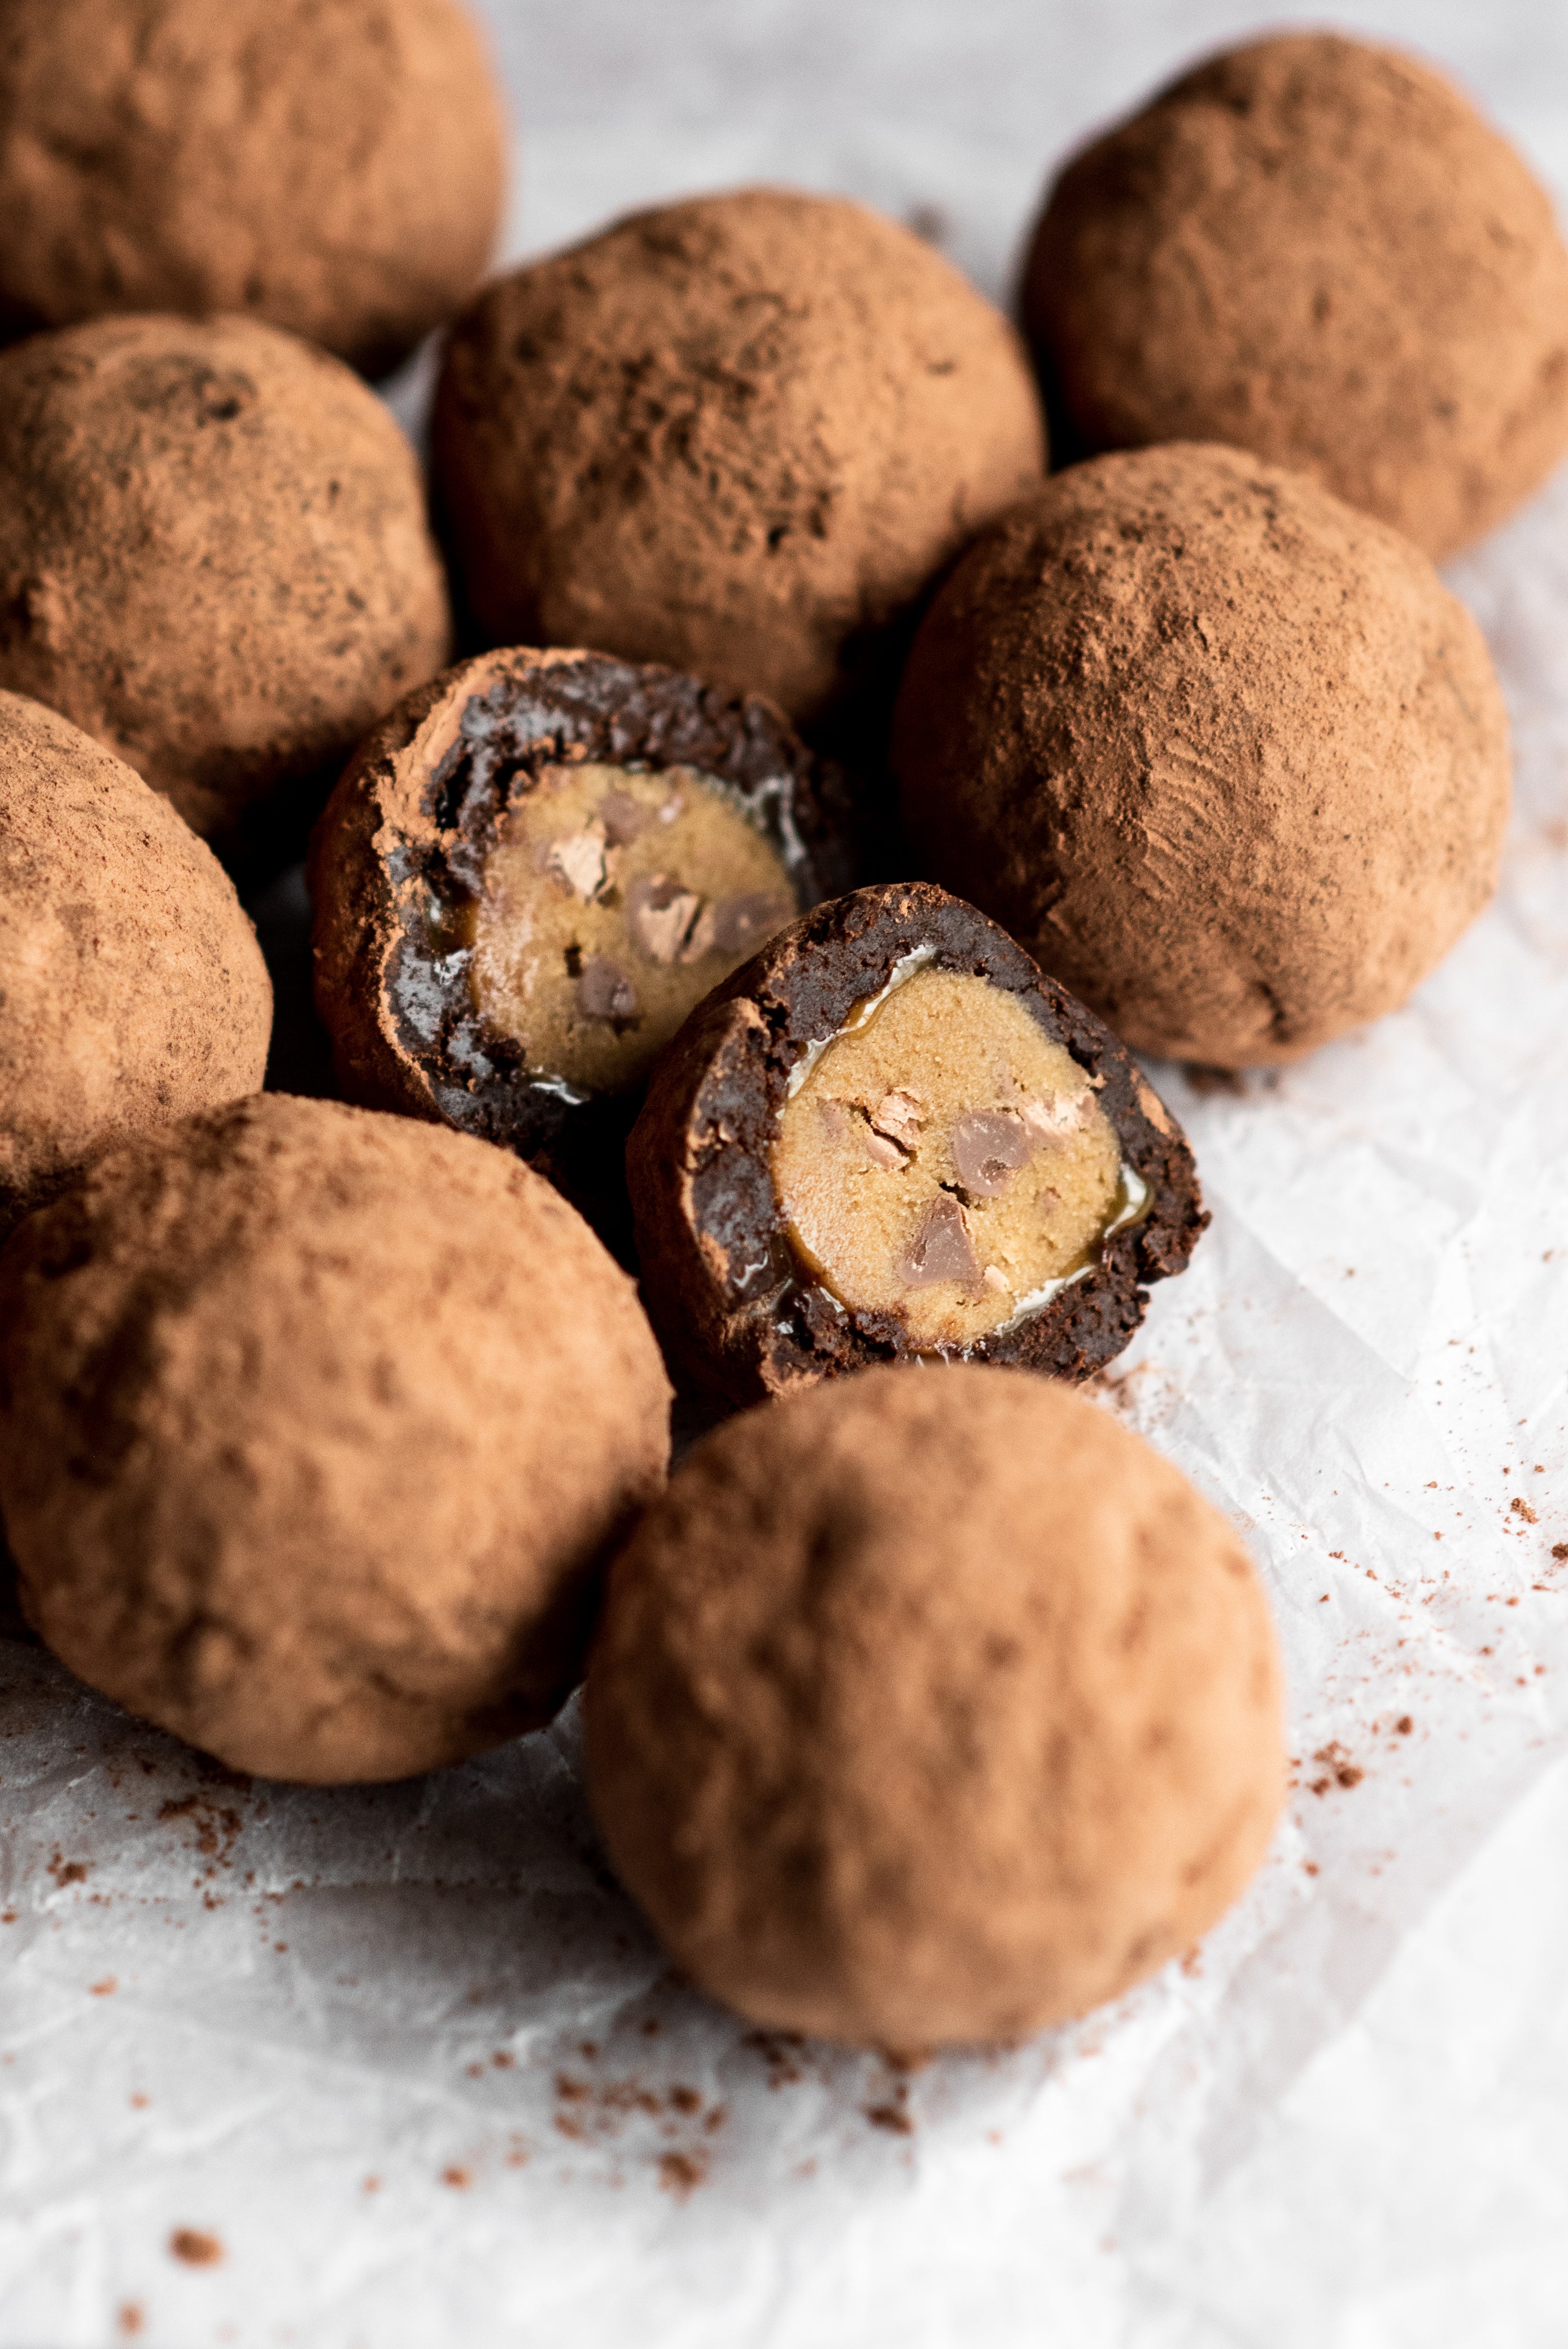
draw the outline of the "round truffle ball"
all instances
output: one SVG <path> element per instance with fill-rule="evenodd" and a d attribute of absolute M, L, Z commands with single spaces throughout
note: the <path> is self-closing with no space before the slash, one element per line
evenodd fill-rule
<path fill-rule="evenodd" d="M 1417 550 L 1389 527 L 1353 511 L 1309 481 L 1224 449 L 1181 444 L 1097 459 L 1057 476 L 970 552 L 930 611 L 912 652 L 894 717 L 893 754 L 908 823 L 936 878 L 985 908 L 1133 1047 L 1227 1068 L 1291 1060 L 1398 1005 L 1449 949 L 1493 891 L 1510 796 L 1507 716 L 1481 633 Z"/>
<path fill-rule="evenodd" d="M 440 668 L 450 647 L 447 593 L 413 453 L 384 404 L 341 363 L 274 329 L 247 321 L 143 317 L 97 321 L 0 352 L 0 684 L 57 709 L 132 765 L 227 855 L 252 862 L 296 845 L 349 750 L 395 700 Z"/>
<path fill-rule="evenodd" d="M 25 332 L 127 311 L 242 312 L 307 336 L 371 373 L 386 370 L 461 304 L 483 272 L 496 235 L 503 190 L 506 134 L 500 104 L 475 24 L 452 0 L 7 0 L 0 39 L 0 330 Z"/>
<path fill-rule="evenodd" d="M 1245 1551 L 1225 1521 L 1161 1457 L 1072 1392 L 1014 1370 L 882 1368 L 757 1409 L 705 1439 L 687 1457 L 614 1564 L 586 1688 L 589 1789 L 614 1865 L 681 1968 L 757 2023 L 903 2051 L 1016 2039 L 1119 1995 L 1211 1927 L 1261 1861 L 1284 1795 L 1281 1685 L 1269 1611 Z"/>
<path fill-rule="evenodd" d="M 0 1235 L 64 1186 L 88 1159 L 117 1141 L 258 1090 L 264 1075 L 272 1020 L 272 988 L 255 936 L 228 875 L 175 812 L 130 770 L 49 709 L 0 691 Z"/>
<path fill-rule="evenodd" d="M 689 671 L 730 691 L 766 693 L 799 723 L 884 680 L 905 615 L 933 575 L 976 531 L 1039 480 L 1044 430 L 1023 347 L 1006 320 L 942 258 L 903 227 L 848 201 L 755 188 L 635 214 L 572 251 L 518 271 L 490 286 L 455 327 L 436 401 L 432 455 L 446 523 L 474 618 L 491 642 L 583 645 Z"/>
<path fill-rule="evenodd" d="M 1057 182 L 1033 240 L 1022 295 L 1026 321 L 1072 429 L 1090 451 L 1178 440 L 1222 440 L 1306 472 L 1352 504 L 1395 524 L 1437 559 L 1488 531 L 1535 488 L 1568 448 L 1568 257 L 1547 195 L 1512 147 L 1436 71 L 1397 51 L 1327 34 L 1284 34 L 1220 55 L 1184 77 L 1078 158 Z"/>
<path fill-rule="evenodd" d="M 581 1674 L 604 1552 L 663 1482 L 669 1386 L 632 1286 L 557 1192 L 508 1154 L 444 1129 L 333 1104 L 267 1093 L 116 1150 L 71 1193 L 23 1225 L 0 1257 L 0 1501 L 28 1618 L 60 1658 L 92 1685 L 238 1769 L 314 1783 L 395 1778 L 453 1761 L 549 1720 Z"/>

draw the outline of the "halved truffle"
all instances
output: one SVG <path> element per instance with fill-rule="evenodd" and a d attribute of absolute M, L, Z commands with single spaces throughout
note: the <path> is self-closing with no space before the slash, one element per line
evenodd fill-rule
<path fill-rule="evenodd" d="M 659 1066 L 628 1146 L 627 1167 L 645 1302 L 671 1360 L 701 1389 L 738 1402 L 871 1364 L 913 1356 L 1010 1363 L 1080 1380 L 1119 1353 L 1143 1319 L 1147 1282 L 1181 1272 L 1207 1220 L 1185 1138 L 1116 1039 L 979 912 L 927 884 L 868 887 L 818 908 L 776 939 L 702 1004 Z"/>
<path fill-rule="evenodd" d="M 621 1195 L 624 1140 L 649 1066 L 696 1002 L 767 937 L 844 880 L 837 781 L 765 701 L 729 698 L 690 678 L 587 652 L 512 650 L 475 658 L 406 700 L 364 745 L 337 787 L 313 840 L 309 878 L 315 912 L 316 996 L 346 1092 L 366 1103 L 440 1120 L 514 1150 L 597 1211 L 606 1192 Z"/>
<path fill-rule="evenodd" d="M 485 290 L 452 331 L 431 427 L 433 471 L 461 585 L 489 642 L 585 645 L 696 672 L 728 691 L 769 694 L 801 726 L 868 698 L 886 712 L 913 605 L 933 577 L 976 531 L 1039 480 L 1045 453 L 1041 412 L 1023 347 L 1010 324 L 945 260 L 903 226 L 846 200 L 762 187 L 703 197 L 633 215 L 573 249 L 510 274 Z"/>
<path fill-rule="evenodd" d="M 1136 1049 L 1225 1068 L 1290 1061 L 1400 1005 L 1492 895 L 1511 797 L 1507 713 L 1481 632 L 1414 545 L 1307 480 L 1226 448 L 1175 444 L 1089 460 L 1058 475 L 972 548 L 932 605 L 913 647 L 894 713 L 892 752 L 906 823 L 925 870 L 987 911 Z"/>
<path fill-rule="evenodd" d="M 1166 1460 L 1078 1395 L 1015 1372 L 956 1366 L 930 1372 L 887 1368 L 749 1412 L 700 1442 L 613 1565 L 585 1691 L 587 1785 L 614 1867 L 683 1971 L 758 2024 L 913 2054 L 945 2044 L 1010 2042 L 1125 1992 L 1212 1926 L 1261 1862 L 1284 1795 L 1281 1674 L 1266 1599 L 1236 1533 Z"/>
<path fill-rule="evenodd" d="M 1549 196 L 1515 150 L 1445 78 L 1408 54 L 1331 34 L 1287 32 L 1218 55 L 1185 75 L 1069 163 L 1055 187 L 1034 237 L 1022 295 L 1026 321 L 1077 440 L 1088 451 L 1183 440 L 1227 442 L 1304 472 L 1441 559 L 1493 526 L 1537 486 L 1568 449 L 1568 257 Z"/>
<path fill-rule="evenodd" d="M 385 405 L 340 362 L 275 329 L 242 319 L 106 318 L 56 335 L 41 335 L 0 354 L 0 684 L 55 707 L 137 769 L 226 859 L 256 866 L 297 854 L 332 778 L 356 741 L 401 694 L 429 678 L 449 656 L 449 617 L 443 569 L 427 525 L 423 489 L 414 454 Z"/>
<path fill-rule="evenodd" d="M 0 88 L 0 329 L 24 332 L 120 312 L 244 313 L 303 335 L 373 374 L 390 367 L 462 303 L 484 270 L 497 233 L 504 181 L 506 124 L 477 26 L 449 0 L 5 0 Z"/>
<path fill-rule="evenodd" d="M 0 1502 L 28 1617 L 58 1656 L 92 1685 L 240 1770 L 315 1783 L 394 1778 L 451 1762 L 549 1720 L 580 1677 L 605 1555 L 662 1483 L 668 1453 L 668 1383 L 630 1282 L 553 1189 L 504 1154 L 436 1127 L 266 1093 L 115 1150 L 72 1193 L 27 1220 L 0 1256 Z"/>
<path fill-rule="evenodd" d="M 51 709 L 0 691 L 0 1237 L 67 1184 L 92 1156 L 127 1137 L 258 1090 L 264 1075 L 272 1020 L 273 993 L 257 940 L 228 875 L 170 807 L 126 766 Z"/>

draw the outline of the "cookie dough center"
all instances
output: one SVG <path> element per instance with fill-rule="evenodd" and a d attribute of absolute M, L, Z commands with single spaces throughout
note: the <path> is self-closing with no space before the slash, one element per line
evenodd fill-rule
<path fill-rule="evenodd" d="M 522 1045 L 529 1067 L 596 1092 L 636 1083 L 700 999 L 795 916 L 794 894 L 783 860 L 719 781 L 685 766 L 648 772 L 586 761 L 545 769 L 509 808 L 501 838 L 488 861 L 472 936 L 471 985 L 477 1006 L 491 1027 Z"/>
<path fill-rule="evenodd" d="M 1019 999 L 974 975 L 917 968 L 824 1048 L 786 1105 L 771 1159 L 776 1195 L 795 1250 L 811 1272 L 850 1309 L 897 1316 L 922 1349 L 971 1344 L 1043 1300 L 1038 1292 L 1084 1268 L 1125 1204 L 1119 1142 L 1082 1068 L 1043 1032 Z"/>

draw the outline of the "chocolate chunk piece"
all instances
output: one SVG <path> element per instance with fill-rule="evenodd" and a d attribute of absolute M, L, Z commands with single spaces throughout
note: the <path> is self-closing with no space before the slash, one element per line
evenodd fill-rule
<path fill-rule="evenodd" d="M 981 1276 L 960 1203 L 945 1195 L 932 1204 L 906 1251 L 897 1261 L 897 1278 L 913 1289 L 948 1280 L 969 1286 Z"/>
<path fill-rule="evenodd" d="M 1206 1221 L 1186 1141 L 1119 1041 L 982 914 L 928 884 L 895 884 L 861 890 L 814 909 L 774 938 L 700 1006 L 658 1066 L 627 1150 L 645 1297 L 669 1356 L 702 1389 L 738 1402 L 880 1361 L 918 1356 L 999 1361 L 1080 1380 L 1117 1355 L 1141 1321 L 1150 1282 L 1181 1271 Z"/>
<path fill-rule="evenodd" d="M 511 650 L 471 660 L 402 704 L 366 743 L 338 786 L 312 842 L 317 998 L 345 1091 L 358 1102 L 441 1120 L 513 1149 L 564 1187 L 609 1230 L 624 1215 L 623 1146 L 649 1065 L 693 1007 L 758 941 L 848 878 L 838 773 L 807 751 L 777 712 L 760 699 L 729 699 L 689 678 L 593 654 Z"/>
<path fill-rule="evenodd" d="M 1012 1175 L 1028 1164 L 1032 1152 L 1024 1115 L 1016 1110 L 972 1111 L 958 1121 L 952 1132 L 952 1153 L 960 1183 L 965 1191 L 985 1198 L 1001 1195 Z"/>
<path fill-rule="evenodd" d="M 617 1026 L 634 1021 L 638 1015 L 638 1000 L 634 988 L 623 971 L 604 956 L 592 956 L 584 962 L 578 981 L 578 1001 L 586 1017 Z"/>

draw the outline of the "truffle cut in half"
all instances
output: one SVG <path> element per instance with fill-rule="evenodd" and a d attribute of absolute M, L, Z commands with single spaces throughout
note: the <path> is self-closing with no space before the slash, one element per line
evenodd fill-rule
<path fill-rule="evenodd" d="M 848 200 L 758 187 L 706 196 L 630 216 L 572 250 L 515 270 L 487 287 L 453 328 L 435 402 L 431 465 L 459 583 L 489 642 L 584 645 L 695 672 L 730 691 L 768 694 L 803 727 L 852 704 L 875 703 L 883 723 L 914 605 L 933 577 L 978 530 L 1040 480 L 1045 430 L 1026 351 L 1013 326 L 944 259 L 906 228 Z"/>
<path fill-rule="evenodd" d="M 981 913 L 926 884 L 868 887 L 818 908 L 774 940 L 700 1006 L 658 1068 L 628 1146 L 627 1165 L 645 1301 L 670 1356 L 699 1388 L 738 1402 L 899 1357 L 966 1357 L 1082 1379 L 1122 1350 L 1143 1317 L 1146 1282 L 1182 1271 L 1205 1222 L 1191 1157 L 1181 1133 L 1117 1040 Z"/>
<path fill-rule="evenodd" d="M 123 312 L 242 313 L 298 333 L 374 374 L 390 367 L 461 304 L 484 270 L 499 225 L 505 168 L 505 118 L 476 24 L 454 0 L 6 0 L 0 42 L 0 327 L 24 332 Z"/>
<path fill-rule="evenodd" d="M 915 641 L 894 711 L 892 749 L 907 829 L 925 870 L 985 909 L 1136 1049 L 1225 1069 L 1289 1061 L 1401 1005 L 1492 895 L 1511 798 L 1507 713 L 1480 629 L 1409 541 L 1308 481 L 1224 447 L 1175 444 L 1088 460 L 1058 475 L 975 543 L 932 605 Z"/>
<path fill-rule="evenodd" d="M 549 1720 L 581 1676 L 605 1555 L 660 1486 L 668 1457 L 668 1383 L 631 1283 L 552 1187 L 502 1153 L 439 1129 L 335 1104 L 267 1093 L 125 1145 L 97 1162 L 77 1189 L 27 1220 L 0 1256 L 0 1502 L 28 1619 L 60 1659 L 91 1685 L 237 1769 L 314 1784 L 395 1778 L 455 1761 Z"/>
<path fill-rule="evenodd" d="M 957 1365 L 932 1371 L 887 1367 L 760 1407 L 707 1436 L 686 1457 L 613 1565 L 584 1696 L 588 1788 L 614 1865 L 683 1971 L 756 2023 L 913 2055 L 944 2044 L 1010 2042 L 1121 1995 L 1212 1927 L 1263 1860 L 1285 1791 L 1281 1675 L 1267 1603 L 1245 1550 L 1228 1523 L 1160 1454 L 1069 1389 L 1002 1370 Z"/>
<path fill-rule="evenodd" d="M 246 319 L 105 318 L 0 352 L 0 684 L 55 707 L 133 766 L 230 862 L 257 871 L 297 855 L 330 784 L 356 743 L 402 694 L 428 678 L 449 657 L 449 606 L 415 456 L 388 409 L 345 365 L 288 335 Z"/>
<path fill-rule="evenodd" d="M 766 702 L 730 699 L 687 677 L 592 653 L 514 650 L 476 658 L 407 700 L 366 743 L 335 790 L 312 843 L 317 996 L 345 1089 L 361 1102 L 444 1121 L 513 1149 L 577 1195 L 621 1186 L 621 1154 L 637 1093 L 655 1057 L 709 988 L 842 878 L 844 852 L 835 824 L 837 783 Z"/>
<path fill-rule="evenodd" d="M 1022 293 L 1025 321 L 1082 451 L 1181 440 L 1224 441 L 1305 473 L 1441 559 L 1495 525 L 1539 484 L 1568 449 L 1568 257 L 1549 196 L 1518 152 L 1442 75 L 1404 53 L 1331 34 L 1287 32 L 1218 55 L 1189 72 L 1070 162 L 1053 190 L 1034 237 Z"/>
<path fill-rule="evenodd" d="M 168 803 L 128 767 L 53 710 L 0 691 L 0 1237 L 67 1184 L 86 1162 L 117 1141 L 258 1090 L 265 1071 L 273 1013 L 272 987 L 256 937 L 228 875 Z"/>

